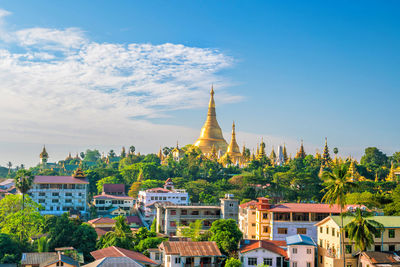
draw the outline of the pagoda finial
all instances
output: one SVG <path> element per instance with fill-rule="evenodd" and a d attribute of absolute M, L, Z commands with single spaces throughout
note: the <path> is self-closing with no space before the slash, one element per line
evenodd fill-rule
<path fill-rule="evenodd" d="M 213 84 L 212 84 L 210 93 L 212 97 L 213 95 L 214 97 L 214 93 Z"/>

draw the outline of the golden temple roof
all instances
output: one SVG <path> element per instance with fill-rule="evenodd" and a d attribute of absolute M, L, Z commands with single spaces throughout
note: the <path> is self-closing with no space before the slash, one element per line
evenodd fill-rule
<path fill-rule="evenodd" d="M 235 124 L 233 121 L 232 128 L 232 135 L 230 143 L 227 149 L 227 153 L 231 155 L 234 155 L 241 156 L 241 153 L 238 145 L 236 140 L 235 129 Z"/>
<path fill-rule="evenodd" d="M 222 134 L 222 131 L 217 121 L 216 116 L 214 97 L 214 91 L 212 86 L 210 93 L 210 99 L 208 109 L 207 118 L 201 130 L 200 136 L 194 144 L 196 146 L 200 148 L 202 152 L 207 154 L 211 152 L 213 144 L 216 149 L 226 153 L 228 145 Z"/>
<path fill-rule="evenodd" d="M 40 154 L 40 158 L 48 158 L 48 154 L 44 145 L 42 152 Z"/>

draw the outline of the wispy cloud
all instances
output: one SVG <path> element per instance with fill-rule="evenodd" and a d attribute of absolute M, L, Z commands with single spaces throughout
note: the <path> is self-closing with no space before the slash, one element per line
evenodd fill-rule
<path fill-rule="evenodd" d="M 215 49 L 189 47 L 184 45 L 167 43 L 158 45 L 147 43 L 120 44 L 116 43 L 99 43 L 88 39 L 83 30 L 76 28 L 58 29 L 33 27 L 10 32 L 4 24 L 4 18 L 11 13 L 0 8 L 0 40 L 3 44 L 0 50 L 0 121 L 0 138 L 4 141 L 18 142 L 22 140 L 30 142 L 49 143 L 82 143 L 91 144 L 124 142 L 130 139 L 138 139 L 142 142 L 150 142 L 159 135 L 175 139 L 183 132 L 193 130 L 173 126 L 152 124 L 146 119 L 166 116 L 170 110 L 182 110 L 205 105 L 208 98 L 207 94 L 211 83 L 216 84 L 216 89 L 225 94 L 228 101 L 237 101 L 241 97 L 230 94 L 222 88 L 230 82 L 220 75 L 219 71 L 231 66 L 233 62 L 232 58 Z"/>

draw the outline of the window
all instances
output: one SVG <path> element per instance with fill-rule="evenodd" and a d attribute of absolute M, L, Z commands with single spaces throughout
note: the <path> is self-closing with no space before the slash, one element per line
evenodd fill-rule
<path fill-rule="evenodd" d="M 276 260 L 276 265 L 277 267 L 281 267 L 282 265 L 282 258 L 281 257 L 277 257 Z"/>
<path fill-rule="evenodd" d="M 312 249 L 308 248 L 307 249 L 307 254 L 312 254 Z"/>
<path fill-rule="evenodd" d="M 345 238 L 348 238 L 348 231 L 345 231 Z"/>
<path fill-rule="evenodd" d="M 65 196 L 70 197 L 72 197 L 72 193 L 71 192 L 67 192 L 66 194 L 65 192 Z"/>
<path fill-rule="evenodd" d="M 395 251 L 395 245 L 389 245 L 389 251 Z"/>
<path fill-rule="evenodd" d="M 297 234 L 307 234 L 307 229 L 305 228 L 297 228 Z"/>
<path fill-rule="evenodd" d="M 268 213 L 263 213 L 263 219 L 268 219 Z"/>
<path fill-rule="evenodd" d="M 323 240 L 320 240 L 320 247 L 323 247 Z"/>
<path fill-rule="evenodd" d="M 186 197 L 181 197 L 182 202 L 183 201 L 186 201 Z"/>
<path fill-rule="evenodd" d="M 332 228 L 332 236 L 335 236 L 335 230 L 336 229 Z"/>
<path fill-rule="evenodd" d="M 59 193 L 58 192 L 54 192 L 53 191 L 52 196 L 59 196 Z"/>
<path fill-rule="evenodd" d="M 170 221 L 170 227 L 176 227 L 176 222 L 174 221 Z"/>
<path fill-rule="evenodd" d="M 326 234 L 329 234 L 329 229 L 330 228 L 326 227 Z"/>
<path fill-rule="evenodd" d="M 151 197 L 151 200 L 154 200 L 154 197 Z"/>
<path fill-rule="evenodd" d="M 47 195 L 43 192 L 39 192 L 39 196 L 44 196 Z"/>
<path fill-rule="evenodd" d="M 40 199 L 39 198 L 38 203 L 45 203 L 45 199 Z"/>
<path fill-rule="evenodd" d="M 292 252 L 293 254 L 297 254 L 297 248 L 292 248 Z"/>
<path fill-rule="evenodd" d="M 167 256 L 167 262 L 170 262 L 170 256 Z"/>
<path fill-rule="evenodd" d="M 52 199 L 52 203 L 58 203 L 60 201 L 57 199 Z"/>
<path fill-rule="evenodd" d="M 395 238 L 395 229 L 389 229 L 388 234 L 390 239 L 391 238 Z"/>
<path fill-rule="evenodd" d="M 176 257 L 175 260 L 175 264 L 180 264 L 181 262 L 181 258 L 180 257 Z"/>
<path fill-rule="evenodd" d="M 272 258 L 264 258 L 263 261 L 264 265 L 272 266 L 273 260 Z"/>
<path fill-rule="evenodd" d="M 269 227 L 268 226 L 264 226 L 263 229 L 264 233 L 268 233 L 269 229 Z"/>
<path fill-rule="evenodd" d="M 323 262 L 323 258 L 324 257 L 320 256 L 320 261 L 321 265 Z"/>
<path fill-rule="evenodd" d="M 171 210 L 171 215 L 176 215 L 176 210 Z"/>
<path fill-rule="evenodd" d="M 252 266 L 256 266 L 257 264 L 257 258 L 248 258 L 248 265 Z"/>
<path fill-rule="evenodd" d="M 155 260 L 160 260 L 160 253 L 155 253 Z"/>
<path fill-rule="evenodd" d="M 292 267 L 297 267 L 297 262 L 293 262 L 292 265 Z"/>
<path fill-rule="evenodd" d="M 278 234 L 287 234 L 287 228 L 278 228 Z"/>
<path fill-rule="evenodd" d="M 65 199 L 65 203 L 72 203 L 72 199 Z"/>
<path fill-rule="evenodd" d="M 311 262 L 307 262 L 307 263 L 306 267 L 311 267 Z"/>
<path fill-rule="evenodd" d="M 351 254 L 352 252 L 352 245 L 346 245 L 345 248 L 346 253 Z"/>
<path fill-rule="evenodd" d="M 375 251 L 381 251 L 381 246 L 379 245 L 375 245 Z"/>
<path fill-rule="evenodd" d="M 181 210 L 181 215 L 187 215 L 187 210 Z"/>
<path fill-rule="evenodd" d="M 255 227 L 257 225 L 254 223 L 252 223 L 252 227 Z"/>
<path fill-rule="evenodd" d="M 320 233 L 323 233 L 323 229 L 324 228 L 320 227 Z"/>

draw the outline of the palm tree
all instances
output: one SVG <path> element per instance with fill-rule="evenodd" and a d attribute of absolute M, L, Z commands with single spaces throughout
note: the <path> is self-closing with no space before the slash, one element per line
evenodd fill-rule
<path fill-rule="evenodd" d="M 349 181 L 349 179 L 346 166 L 342 164 L 335 167 L 332 172 L 326 171 L 322 173 L 321 177 L 324 181 L 323 185 L 325 186 L 325 189 L 321 190 L 321 192 L 326 192 L 322 199 L 323 202 L 328 203 L 332 206 L 333 205 L 337 205 L 340 207 L 341 219 L 341 228 L 343 232 L 343 210 L 346 204 L 346 194 L 352 190 L 356 186 L 353 182 Z M 343 263 L 344 267 L 346 267 L 344 240 L 344 235 L 345 234 L 341 233 L 342 249 Z"/>
<path fill-rule="evenodd" d="M 355 242 L 355 248 L 361 251 L 365 251 L 371 247 L 374 243 L 374 236 L 380 236 L 380 235 L 384 228 L 382 224 L 374 220 L 368 219 L 374 215 L 368 211 L 364 211 L 357 207 L 354 213 L 349 212 L 344 215 L 353 217 L 352 221 L 346 225 L 345 229 L 348 233 L 349 239 Z"/>
<path fill-rule="evenodd" d="M 97 245 L 99 249 L 104 248 L 111 246 L 115 246 L 127 249 L 129 249 L 133 248 L 133 235 L 131 230 L 129 226 L 126 222 L 126 218 L 121 215 L 114 218 L 115 222 L 115 226 L 113 227 L 113 231 L 108 232 L 103 236 L 99 240 Z"/>
<path fill-rule="evenodd" d="M 34 177 L 30 171 L 26 170 L 19 170 L 16 175 L 15 180 L 15 186 L 18 191 L 22 194 L 22 210 L 24 210 L 25 194 L 29 193 L 28 192 L 31 188 L 33 183 Z"/>
<path fill-rule="evenodd" d="M 8 174 L 10 174 L 11 168 L 13 164 L 11 164 L 13 163 L 9 161 L 7 164 L 8 170 Z"/>
<path fill-rule="evenodd" d="M 38 251 L 39 252 L 49 252 L 50 239 L 45 236 L 40 237 L 37 241 Z"/>

